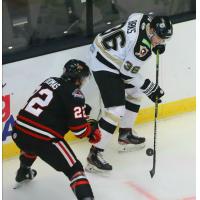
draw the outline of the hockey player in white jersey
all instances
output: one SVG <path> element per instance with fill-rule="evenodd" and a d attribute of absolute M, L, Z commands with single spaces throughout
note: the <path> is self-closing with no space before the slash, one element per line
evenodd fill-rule
<path fill-rule="evenodd" d="M 144 146 L 145 138 L 137 136 L 137 135 L 133 128 L 134 123 L 139 111 L 141 102 L 141 97 L 144 92 L 154 103 L 157 96 L 160 104 L 164 92 L 159 85 L 154 84 L 151 80 L 146 77 L 143 77 L 139 72 L 145 62 L 149 59 L 153 52 L 155 53 L 158 51 L 161 55 L 165 50 L 165 40 L 170 38 L 173 33 L 173 26 L 168 16 L 158 16 L 152 17 L 139 13 L 135 13 L 129 16 L 128 20 L 124 23 L 111 29 L 97 35 L 93 43 L 90 48 L 90 54 L 91 60 L 90 67 L 93 73 L 96 82 L 100 91 L 104 106 L 104 111 L 102 116 L 99 121 L 99 125 L 102 135 L 101 141 L 93 145 L 90 150 L 89 154 L 87 158 L 88 162 L 87 170 L 94 168 L 102 170 L 112 170 L 112 166 L 102 158 L 102 153 L 110 140 L 117 126 L 119 125 L 119 136 L 118 141 L 124 150 L 130 147 L 137 146 Z"/>

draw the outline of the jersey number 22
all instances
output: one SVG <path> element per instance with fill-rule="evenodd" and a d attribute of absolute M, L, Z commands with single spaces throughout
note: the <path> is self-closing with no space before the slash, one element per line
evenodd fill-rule
<path fill-rule="evenodd" d="M 37 89 L 38 94 L 42 96 L 45 95 L 45 97 L 44 98 L 38 97 L 40 96 L 32 98 L 25 107 L 25 110 L 30 113 L 38 117 L 43 111 L 43 108 L 49 105 L 49 104 L 53 97 L 53 92 L 51 90 L 47 89 L 43 89 L 38 92 L 38 91 Z"/>

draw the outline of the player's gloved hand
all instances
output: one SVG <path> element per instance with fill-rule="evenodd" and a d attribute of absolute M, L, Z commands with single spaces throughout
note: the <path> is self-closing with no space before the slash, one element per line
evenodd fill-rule
<path fill-rule="evenodd" d="M 156 102 L 156 96 L 158 99 L 158 103 L 161 103 L 162 102 L 160 98 L 164 95 L 164 91 L 161 89 L 159 85 L 155 84 L 148 79 L 147 78 L 141 88 L 142 92 L 146 94 L 153 102 Z"/>
<path fill-rule="evenodd" d="M 95 143 L 99 142 L 101 139 L 101 133 L 98 127 L 98 121 L 97 121 L 93 119 L 89 119 L 87 120 L 91 127 L 91 131 L 89 135 L 88 134 L 89 142 L 94 144 Z"/>
<path fill-rule="evenodd" d="M 152 50 L 156 55 L 158 50 L 159 54 L 163 54 L 165 51 L 165 44 L 162 44 L 158 45 L 152 48 Z"/>

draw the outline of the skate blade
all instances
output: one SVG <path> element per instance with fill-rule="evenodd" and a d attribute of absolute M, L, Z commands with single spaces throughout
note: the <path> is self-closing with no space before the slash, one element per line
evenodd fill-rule
<path fill-rule="evenodd" d="M 25 180 L 21 182 L 16 182 L 13 188 L 13 189 L 17 189 L 23 186 L 24 185 L 28 184 L 31 180 L 32 179 L 29 179 Z"/>
<path fill-rule="evenodd" d="M 110 176 L 112 170 L 102 170 L 93 165 L 92 166 L 89 162 L 85 168 L 85 171 L 91 173 L 107 177 L 108 176 Z"/>
<path fill-rule="evenodd" d="M 145 147 L 145 143 L 141 143 L 143 144 L 136 144 L 138 145 L 130 144 L 119 144 L 118 152 L 120 153 L 127 152 L 131 152 L 139 150 L 144 148 Z"/>

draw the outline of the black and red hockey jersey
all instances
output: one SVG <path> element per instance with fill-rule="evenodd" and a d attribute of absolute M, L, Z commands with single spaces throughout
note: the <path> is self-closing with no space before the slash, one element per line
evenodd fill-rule
<path fill-rule="evenodd" d="M 87 136 L 90 132 L 91 128 L 86 119 L 87 117 L 85 113 L 85 98 L 83 94 L 79 88 L 73 83 L 65 80 L 61 78 L 51 77 L 44 81 L 29 99 L 27 103 L 24 108 L 20 110 L 15 124 L 14 129 L 18 130 L 24 133 L 43 140 L 50 140 L 56 138 L 63 138 L 66 133 L 70 130 L 78 137 L 81 138 Z"/>

